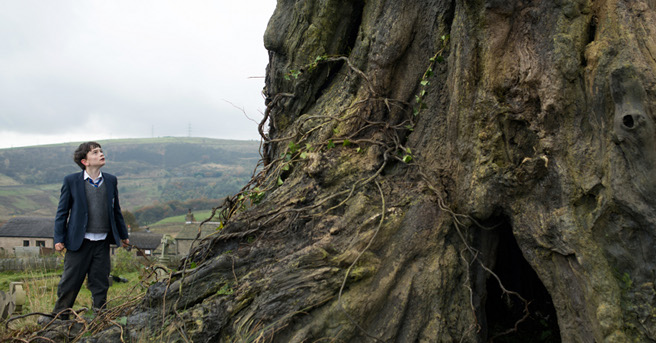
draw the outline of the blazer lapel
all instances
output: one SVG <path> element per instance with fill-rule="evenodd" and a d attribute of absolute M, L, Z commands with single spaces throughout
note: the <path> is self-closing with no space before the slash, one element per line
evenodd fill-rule
<path fill-rule="evenodd" d="M 77 199 L 81 199 L 82 208 L 84 212 L 85 213 L 86 213 L 88 208 L 86 195 L 85 188 L 84 171 L 82 171 L 77 179 L 76 191 Z"/>

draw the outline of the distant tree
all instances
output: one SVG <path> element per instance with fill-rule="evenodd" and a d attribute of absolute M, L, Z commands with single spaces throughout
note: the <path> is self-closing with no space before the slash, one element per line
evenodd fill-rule
<path fill-rule="evenodd" d="M 130 227 L 132 231 L 136 231 L 139 230 L 139 225 L 135 215 L 131 212 L 123 209 L 122 213 L 125 220 L 126 225 Z"/>

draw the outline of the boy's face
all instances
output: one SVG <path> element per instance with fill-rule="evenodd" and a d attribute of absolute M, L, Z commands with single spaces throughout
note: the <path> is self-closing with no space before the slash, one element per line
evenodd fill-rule
<path fill-rule="evenodd" d="M 86 158 L 81 160 L 81 163 L 87 168 L 92 167 L 99 168 L 105 165 L 105 157 L 101 147 L 96 147 L 87 153 Z"/>

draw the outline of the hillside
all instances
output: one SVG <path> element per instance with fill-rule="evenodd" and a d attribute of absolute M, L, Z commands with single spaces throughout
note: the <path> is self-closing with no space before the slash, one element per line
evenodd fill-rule
<path fill-rule="evenodd" d="M 107 163 L 103 171 L 119 176 L 119 188 L 122 209 L 132 211 L 154 204 L 195 199 L 218 199 L 238 191 L 249 179 L 259 159 L 259 142 L 197 138 L 182 138 L 168 137 L 148 139 L 127 139 L 99 141 L 106 155 Z M 65 175 L 79 171 L 72 159 L 72 154 L 79 142 L 62 144 L 0 149 L 0 223 L 13 216 L 34 215 L 55 215 L 61 181 Z"/>

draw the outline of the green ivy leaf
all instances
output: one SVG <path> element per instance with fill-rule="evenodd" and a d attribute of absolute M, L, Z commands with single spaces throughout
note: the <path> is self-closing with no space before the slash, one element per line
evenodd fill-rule
<path fill-rule="evenodd" d="M 298 150 L 298 145 L 293 142 L 290 142 L 288 145 L 291 155 L 292 154 L 296 153 Z"/>
<path fill-rule="evenodd" d="M 306 152 L 305 151 L 300 154 L 300 158 L 304 159 L 308 159 L 306 158 L 308 157 Z"/>
<path fill-rule="evenodd" d="M 427 80 L 423 80 L 419 83 L 423 86 L 425 86 L 429 85 L 430 82 Z"/>
<path fill-rule="evenodd" d="M 285 182 L 280 178 L 282 177 L 278 177 L 277 184 L 279 186 L 280 186 Z"/>
<path fill-rule="evenodd" d="M 350 145 L 351 143 L 348 139 L 344 139 L 342 145 L 346 147 Z"/>
<path fill-rule="evenodd" d="M 403 162 L 406 163 L 410 163 L 412 160 L 413 159 L 411 155 L 405 155 L 403 158 Z"/>
<path fill-rule="evenodd" d="M 327 146 L 328 149 L 331 149 L 335 147 L 335 145 L 333 141 L 331 140 L 329 140 Z"/>
<path fill-rule="evenodd" d="M 250 193 L 249 196 L 249 197 L 254 204 L 258 204 L 264 198 L 265 194 L 265 192 L 261 192 L 260 193 L 259 188 L 255 188 L 258 189 L 258 190 Z"/>

